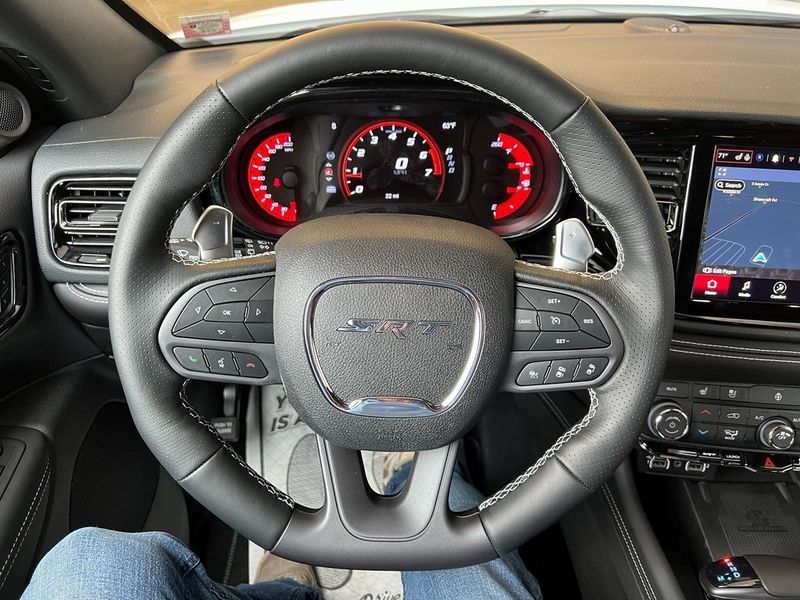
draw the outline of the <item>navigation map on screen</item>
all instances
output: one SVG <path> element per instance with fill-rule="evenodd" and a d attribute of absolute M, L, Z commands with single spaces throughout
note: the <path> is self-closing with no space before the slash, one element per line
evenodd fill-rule
<path fill-rule="evenodd" d="M 800 303 L 800 163 L 800 150 L 745 148 L 719 148 L 715 148 L 714 167 L 693 290 L 693 298 L 782 303 Z"/>

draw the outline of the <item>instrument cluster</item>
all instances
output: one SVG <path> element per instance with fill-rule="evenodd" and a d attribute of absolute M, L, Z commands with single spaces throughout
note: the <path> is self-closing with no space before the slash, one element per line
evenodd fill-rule
<path fill-rule="evenodd" d="M 468 99 L 448 98 L 420 100 L 411 98 L 344 100 L 338 95 L 299 101 L 257 122 L 239 140 L 222 170 L 221 193 L 242 227 L 254 233 L 278 237 L 297 224 L 323 215 L 352 212 L 403 212 L 443 216 L 476 223 L 509 238 L 524 235 L 542 227 L 554 217 L 560 205 L 564 186 L 564 170 L 549 140 L 531 124 L 492 105 Z"/>

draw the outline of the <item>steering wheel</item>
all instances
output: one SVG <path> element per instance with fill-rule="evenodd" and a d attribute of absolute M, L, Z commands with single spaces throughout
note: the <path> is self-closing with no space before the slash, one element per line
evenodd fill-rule
<path fill-rule="evenodd" d="M 184 489 L 243 536 L 280 555 L 305 563 L 335 567 L 400 570 L 447 568 L 488 561 L 519 547 L 597 489 L 633 447 L 665 365 L 673 317 L 673 268 L 661 218 L 649 186 L 626 144 L 592 101 L 570 84 L 531 59 L 478 35 L 434 25 L 389 22 L 341 26 L 307 34 L 266 50 L 205 90 L 162 137 L 137 178 L 118 230 L 110 280 L 110 328 L 115 359 L 135 424 L 155 456 Z M 195 262 L 170 253 L 166 238 L 179 210 L 210 183 L 239 137 L 257 119 L 278 104 L 317 86 L 362 75 L 377 74 L 428 78 L 484 93 L 542 131 L 555 147 L 574 190 L 600 216 L 617 244 L 618 261 L 604 274 L 571 272 L 520 261 L 502 238 L 478 226 L 427 215 L 359 214 L 321 218 L 299 225 L 281 238 L 273 253 Z M 254 368 L 252 383 L 284 382 L 289 400 L 318 436 L 326 500 L 318 511 L 301 506 L 253 471 L 188 402 L 180 346 L 236 354 L 240 369 Z M 499 389 L 521 393 L 563 388 L 589 388 L 589 412 L 521 475 L 470 512 L 452 513 L 447 500 L 458 443 Z M 192 340 L 175 334 L 176 322 L 198 297 L 213 303 L 260 301 L 275 308 L 259 340 Z M 392 497 L 373 494 L 366 481 L 359 450 L 418 451 L 404 491 Z M 570 346 L 578 333 L 532 332 L 539 317 L 573 319 L 596 334 L 593 344 Z M 244 375 L 194 373 L 195 380 L 246 381 Z M 528 348 L 531 333 L 549 342 Z"/>

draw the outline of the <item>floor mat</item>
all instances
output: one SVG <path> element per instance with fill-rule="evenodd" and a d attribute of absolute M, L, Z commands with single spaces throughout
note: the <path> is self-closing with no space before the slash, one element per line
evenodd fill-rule
<path fill-rule="evenodd" d="M 278 488 L 289 493 L 297 503 L 313 508 L 320 508 L 324 502 L 324 491 L 316 436 L 299 417 L 286 398 L 283 386 L 262 387 L 260 402 L 250 401 L 246 417 L 247 422 L 246 457 L 248 464 Z M 316 567 L 317 578 L 326 600 L 355 600 L 363 598 L 387 598 L 403 600 L 402 582 L 399 572 L 354 571 Z M 377 491 L 381 490 L 383 469 L 382 456 L 364 452 L 365 469 L 370 486 Z M 253 580 L 264 550 L 252 542 L 249 545 L 249 581 Z"/>

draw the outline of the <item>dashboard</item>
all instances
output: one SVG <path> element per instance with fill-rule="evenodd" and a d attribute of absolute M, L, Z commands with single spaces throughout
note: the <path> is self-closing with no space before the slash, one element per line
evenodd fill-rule
<path fill-rule="evenodd" d="M 553 147 L 537 127 L 474 95 L 458 90 L 435 90 L 407 85 L 395 90 L 380 86 L 380 94 L 370 91 L 370 87 L 318 90 L 272 111 L 241 136 L 226 162 L 216 187 L 217 198 L 232 210 L 243 230 L 275 238 L 302 222 L 325 215 L 358 212 L 405 212 L 443 216 L 479 224 L 507 238 L 524 236 L 544 227 L 556 214 L 564 197 L 564 172 Z"/>

